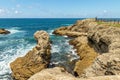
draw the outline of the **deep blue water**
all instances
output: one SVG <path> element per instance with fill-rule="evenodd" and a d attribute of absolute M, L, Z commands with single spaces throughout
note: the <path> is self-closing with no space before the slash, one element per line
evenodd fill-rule
<path fill-rule="evenodd" d="M 35 46 L 36 42 L 34 39 L 33 34 L 38 30 L 43 30 L 47 31 L 50 35 L 51 40 L 53 41 L 52 46 L 52 51 L 51 49 L 52 55 L 51 62 L 52 66 L 54 63 L 54 65 L 65 66 L 69 71 L 69 67 L 67 66 L 72 66 L 68 63 L 73 60 L 72 59 L 76 58 L 76 56 L 73 50 L 72 51 L 72 46 L 69 46 L 68 42 L 69 38 L 64 37 L 56 36 L 52 34 L 53 30 L 61 26 L 66 26 L 74 24 L 76 21 L 81 19 L 74 19 L 70 18 L 68 19 L 0 19 L 0 28 L 4 28 L 10 31 L 11 33 L 12 34 L 4 35 L 0 35 L 0 80 L 11 80 L 11 75 L 10 77 L 11 71 L 9 65 L 9 63 L 15 60 L 16 58 L 24 55 L 31 49 Z"/>

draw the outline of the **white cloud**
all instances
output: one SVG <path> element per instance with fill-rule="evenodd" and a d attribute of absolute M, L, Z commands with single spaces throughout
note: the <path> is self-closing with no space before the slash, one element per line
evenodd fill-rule
<path fill-rule="evenodd" d="M 16 14 L 20 13 L 16 10 L 15 13 Z"/>
<path fill-rule="evenodd" d="M 4 14 L 5 13 L 5 9 L 1 8 L 0 9 L 0 14 Z"/>
<path fill-rule="evenodd" d="M 16 10 L 14 12 L 15 14 L 19 14 L 23 12 Z"/>

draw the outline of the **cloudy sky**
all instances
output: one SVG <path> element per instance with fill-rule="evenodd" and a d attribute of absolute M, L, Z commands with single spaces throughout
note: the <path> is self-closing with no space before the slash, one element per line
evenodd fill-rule
<path fill-rule="evenodd" d="M 0 18 L 73 18 L 90 17 L 97 17 L 95 16 L 102 17 L 110 17 L 120 18 L 120 0 L 0 0 Z"/>

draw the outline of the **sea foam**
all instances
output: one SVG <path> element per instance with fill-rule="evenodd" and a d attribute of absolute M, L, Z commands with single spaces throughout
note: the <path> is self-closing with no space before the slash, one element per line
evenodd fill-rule
<path fill-rule="evenodd" d="M 11 32 L 11 34 L 19 33 L 22 32 L 26 32 L 22 30 L 19 30 L 21 29 L 17 27 L 13 27 L 8 29 L 7 30 Z"/>
<path fill-rule="evenodd" d="M 16 58 L 24 56 L 25 54 L 35 46 L 35 44 L 31 44 L 23 45 L 25 44 L 21 44 L 17 46 L 15 47 L 17 48 L 10 47 L 10 46 L 3 50 L 2 53 L 0 50 L 0 79 L 3 80 L 3 79 L 6 80 L 11 80 L 8 78 L 12 77 L 10 75 L 11 72 L 10 67 L 10 63 L 16 59 Z M 22 43 L 26 43 L 28 42 L 24 42 Z"/>
<path fill-rule="evenodd" d="M 53 32 L 55 30 L 48 30 L 49 35 L 54 35 Z"/>

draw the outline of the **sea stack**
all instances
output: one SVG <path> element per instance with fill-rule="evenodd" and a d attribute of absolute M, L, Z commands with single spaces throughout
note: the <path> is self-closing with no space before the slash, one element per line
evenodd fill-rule
<path fill-rule="evenodd" d="M 50 51 L 51 47 L 50 46 L 50 41 L 48 33 L 44 31 L 37 31 L 34 35 L 34 36 L 37 41 L 37 45 L 23 57 L 20 57 L 18 58 L 10 64 L 10 65 L 12 72 L 12 77 L 17 80 L 26 80 L 34 74 L 42 70 L 43 69 L 47 68 L 49 64 L 50 60 L 50 54 L 51 56 Z"/>
<path fill-rule="evenodd" d="M 9 31 L 4 29 L 0 29 L 0 34 L 9 34 L 11 32 Z"/>

